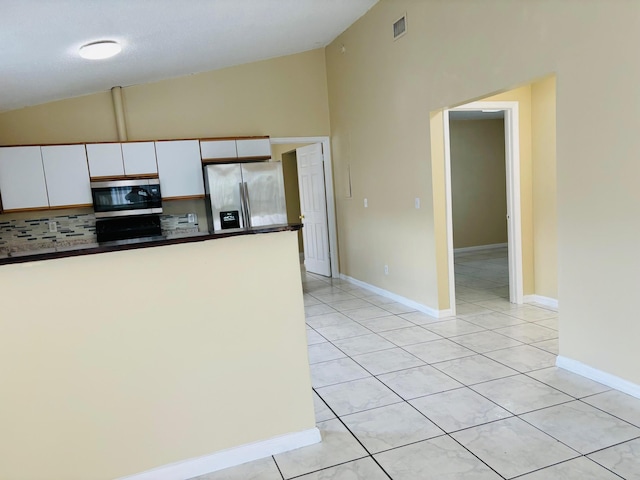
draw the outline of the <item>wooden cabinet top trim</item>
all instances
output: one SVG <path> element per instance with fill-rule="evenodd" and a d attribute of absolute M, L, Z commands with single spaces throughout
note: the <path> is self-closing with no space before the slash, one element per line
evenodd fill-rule
<path fill-rule="evenodd" d="M 94 176 L 90 177 L 90 181 L 111 181 L 124 180 L 147 179 L 158 179 L 159 175 L 157 173 L 153 174 L 141 174 L 129 175 L 107 176 Z"/>
<path fill-rule="evenodd" d="M 205 165 L 209 164 L 232 163 L 238 163 L 259 162 L 271 160 L 272 156 L 255 156 L 253 157 L 242 157 L 220 158 L 203 158 L 201 162 Z"/>
<path fill-rule="evenodd" d="M 206 198 L 204 194 L 200 195 L 189 195 L 183 196 L 167 197 L 163 197 L 162 200 L 163 202 L 166 201 L 191 200 L 194 199 L 201 199 Z"/>

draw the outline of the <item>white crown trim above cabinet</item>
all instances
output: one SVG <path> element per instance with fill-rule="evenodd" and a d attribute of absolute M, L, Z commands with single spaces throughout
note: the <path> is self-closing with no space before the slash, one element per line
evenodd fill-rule
<path fill-rule="evenodd" d="M 0 148 L 0 192 L 4 210 L 7 211 L 11 210 L 45 208 L 49 206 L 41 152 L 41 148 L 37 146 L 27 146 L 23 147 L 6 147 Z"/>
<path fill-rule="evenodd" d="M 85 145 L 58 145 L 54 146 L 42 146 L 42 162 L 47 186 L 49 206 L 54 207 L 81 205 L 92 205 L 92 198 Z"/>
<path fill-rule="evenodd" d="M 122 154 L 124 162 L 124 170 L 126 175 L 157 174 L 158 170 L 156 160 L 156 154 L 154 142 L 130 142 L 128 143 L 122 143 Z"/>
<path fill-rule="evenodd" d="M 120 143 L 103 143 L 101 144 L 87 144 L 86 146 L 90 175 L 92 177 L 103 177 L 122 176 L 125 174 L 123 161 L 122 148 Z"/>
<path fill-rule="evenodd" d="M 156 142 L 156 148 L 158 171 L 160 182 L 160 187 L 163 198 L 173 198 L 199 196 L 204 196 L 204 188 L 200 148 L 198 140 L 180 140 L 176 141 L 164 141 Z"/>

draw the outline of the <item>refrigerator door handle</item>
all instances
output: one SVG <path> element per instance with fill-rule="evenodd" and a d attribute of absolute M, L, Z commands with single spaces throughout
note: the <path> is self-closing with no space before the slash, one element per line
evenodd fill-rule
<path fill-rule="evenodd" d="M 240 198 L 240 206 L 242 222 L 243 226 L 245 227 L 247 226 L 247 222 L 245 200 L 244 191 L 242 182 L 238 183 Z"/>
<path fill-rule="evenodd" d="M 243 198 L 244 196 L 245 205 L 247 216 L 247 225 L 248 227 L 252 227 L 251 216 L 251 211 L 249 193 L 248 186 L 247 182 L 244 182 L 244 193 Z"/>

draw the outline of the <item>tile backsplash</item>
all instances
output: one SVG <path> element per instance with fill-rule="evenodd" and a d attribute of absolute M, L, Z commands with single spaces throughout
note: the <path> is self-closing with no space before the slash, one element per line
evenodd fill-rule
<path fill-rule="evenodd" d="M 17 252 L 55 247 L 69 247 L 89 243 L 96 243 L 95 223 L 96 219 L 93 213 L 52 216 L 43 216 L 39 218 L 25 219 L 13 219 L 3 220 L 0 215 L 0 253 Z M 182 215 L 161 215 L 161 221 L 162 233 L 168 237 L 198 232 L 199 226 L 196 214 L 184 214 Z M 193 215 L 195 222 L 189 223 L 189 215 Z"/>

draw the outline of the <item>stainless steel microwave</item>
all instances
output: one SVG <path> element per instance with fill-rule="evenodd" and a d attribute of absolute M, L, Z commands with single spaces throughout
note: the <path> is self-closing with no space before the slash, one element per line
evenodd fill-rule
<path fill-rule="evenodd" d="M 162 213 L 162 201 L 159 178 L 149 179 L 131 179 L 91 182 L 91 189 L 95 214 L 96 218 L 115 217 L 135 215 L 145 215 Z"/>

